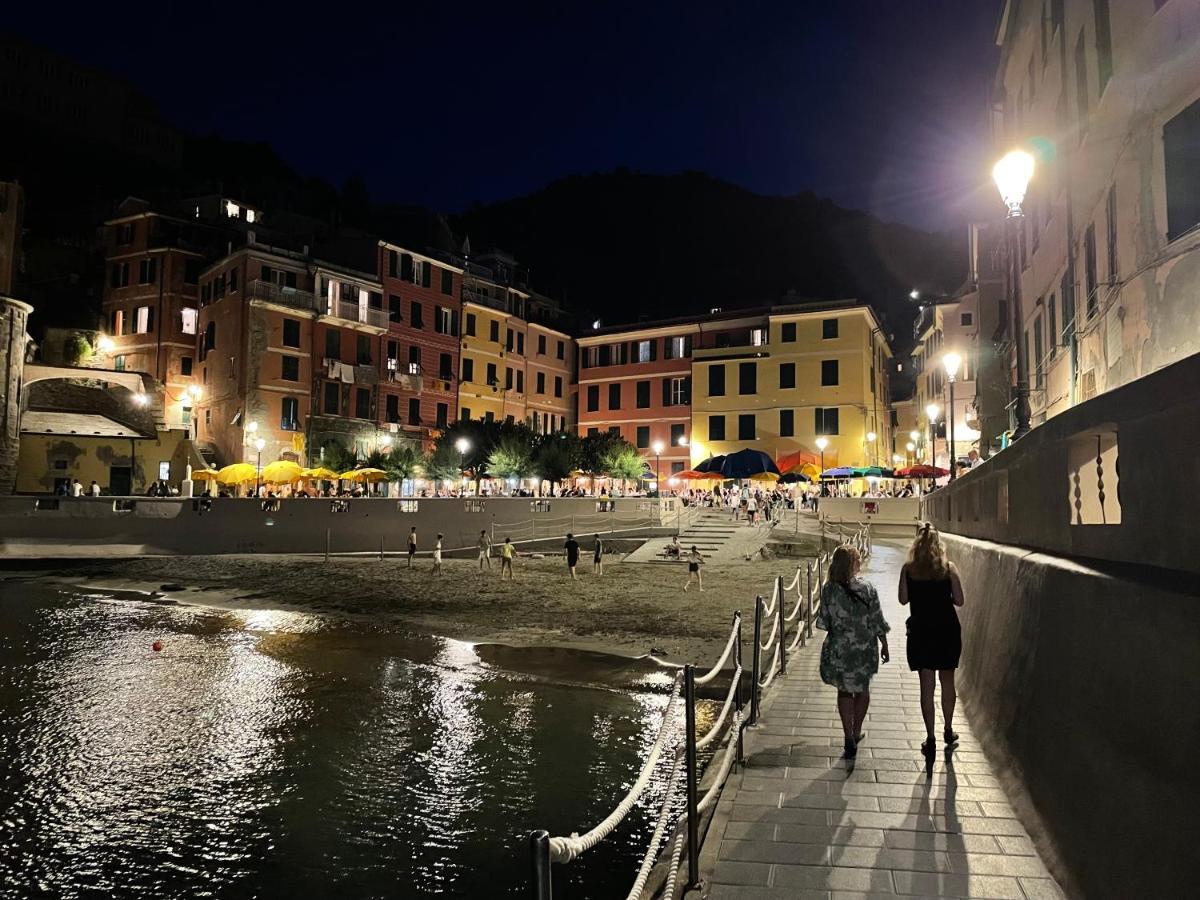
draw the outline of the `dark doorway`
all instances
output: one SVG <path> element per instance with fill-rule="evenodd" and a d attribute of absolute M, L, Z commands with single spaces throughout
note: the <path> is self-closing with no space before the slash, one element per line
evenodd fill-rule
<path fill-rule="evenodd" d="M 110 466 L 109 491 L 110 495 L 117 496 L 130 496 L 132 492 L 132 471 L 130 466 Z"/>

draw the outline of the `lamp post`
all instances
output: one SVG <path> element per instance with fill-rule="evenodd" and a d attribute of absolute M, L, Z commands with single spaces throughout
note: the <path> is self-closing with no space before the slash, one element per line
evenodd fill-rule
<path fill-rule="evenodd" d="M 1006 230 L 1007 251 L 1011 269 L 1011 284 L 1013 325 L 1012 338 L 1016 348 L 1017 378 L 1015 403 L 1016 427 L 1012 436 L 1015 441 L 1030 431 L 1030 416 L 1028 362 L 1023 339 L 1023 323 L 1020 258 L 1018 248 L 1018 234 L 1023 225 L 1023 213 L 1021 207 L 1029 182 L 1033 176 L 1035 165 L 1033 157 L 1025 151 L 1015 150 L 1009 152 L 995 164 L 991 173 L 1007 209 Z"/>
<path fill-rule="evenodd" d="M 822 480 L 825 469 L 824 462 L 824 453 L 829 441 L 823 436 L 818 438 L 815 442 L 820 454 L 820 472 L 818 476 L 818 481 Z M 818 493 L 824 494 L 820 484 L 818 486 Z"/>
<path fill-rule="evenodd" d="M 908 461 L 911 466 L 915 461 L 915 453 L 916 445 L 912 440 L 906 443 L 906 449 L 909 459 Z"/>
<path fill-rule="evenodd" d="M 926 408 L 926 412 L 929 423 L 930 447 L 930 465 L 936 468 L 936 443 L 935 424 L 940 412 L 939 407 L 934 403 L 929 403 Z"/>
<path fill-rule="evenodd" d="M 264 439 L 258 438 L 253 442 L 257 452 L 256 477 L 256 496 L 261 495 L 261 482 L 262 468 L 261 455 L 266 443 Z"/>
<path fill-rule="evenodd" d="M 655 440 L 652 445 L 652 449 L 655 455 L 656 461 L 655 469 L 656 483 L 656 491 L 661 497 L 661 480 L 660 457 L 664 448 L 662 442 Z"/>
<path fill-rule="evenodd" d="M 458 452 L 460 456 L 460 474 L 464 482 L 466 477 L 465 468 L 465 453 L 469 451 L 471 447 L 470 441 L 464 437 L 460 437 L 455 443 L 455 448 Z M 465 495 L 465 483 L 462 489 Z"/>
<path fill-rule="evenodd" d="M 949 392 L 949 404 L 947 413 L 948 431 L 948 453 L 950 473 L 949 477 L 951 481 L 956 480 L 956 456 L 954 430 L 956 411 L 954 396 L 954 389 L 955 379 L 961 363 L 961 355 L 951 352 L 943 355 L 943 364 L 947 377 Z"/>

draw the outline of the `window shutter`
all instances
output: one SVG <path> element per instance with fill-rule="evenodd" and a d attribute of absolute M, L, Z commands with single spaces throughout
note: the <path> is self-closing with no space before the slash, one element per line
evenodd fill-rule
<path fill-rule="evenodd" d="M 650 340 L 650 361 L 657 361 L 657 355 L 658 339 Z"/>
<path fill-rule="evenodd" d="M 672 378 L 666 378 L 662 380 L 662 403 L 664 407 L 668 407 L 672 405 L 672 399 L 671 395 L 672 385 Z"/>

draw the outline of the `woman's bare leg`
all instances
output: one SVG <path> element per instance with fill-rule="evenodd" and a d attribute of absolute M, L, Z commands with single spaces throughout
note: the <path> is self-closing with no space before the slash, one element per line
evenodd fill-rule
<path fill-rule="evenodd" d="M 955 670 L 942 670 L 938 672 L 941 684 L 941 703 L 944 717 L 945 731 L 952 731 L 952 724 L 956 703 Z"/>
<path fill-rule="evenodd" d="M 863 726 L 870 702 L 870 696 L 869 691 L 864 691 L 859 694 L 855 695 L 854 712 L 854 733 L 856 740 L 858 735 L 863 733 Z"/>
<path fill-rule="evenodd" d="M 935 740 L 935 709 L 934 705 L 935 675 L 935 670 L 920 669 L 919 673 L 920 685 L 920 703 L 923 717 L 927 732 L 927 736 L 930 741 Z"/>
<path fill-rule="evenodd" d="M 859 695 L 839 691 L 837 701 L 838 709 L 845 735 L 845 742 L 849 745 L 855 744 L 855 709 Z"/>

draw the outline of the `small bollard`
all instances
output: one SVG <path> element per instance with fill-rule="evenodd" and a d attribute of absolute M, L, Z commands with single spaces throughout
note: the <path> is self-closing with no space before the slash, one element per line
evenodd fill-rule
<path fill-rule="evenodd" d="M 531 873 L 532 877 L 530 896 L 531 900 L 552 900 L 551 862 L 550 858 L 549 833 L 543 829 L 530 833 L 529 842 L 531 857 Z"/>

